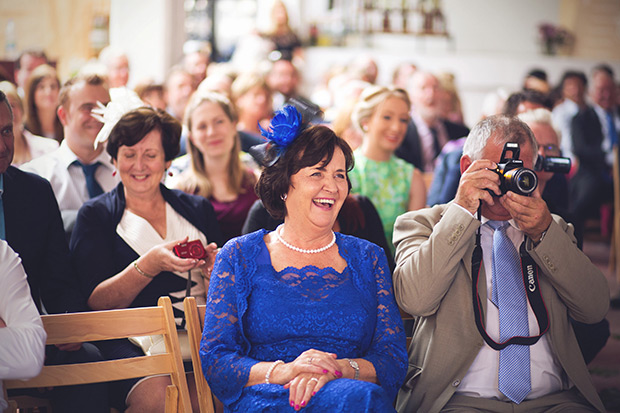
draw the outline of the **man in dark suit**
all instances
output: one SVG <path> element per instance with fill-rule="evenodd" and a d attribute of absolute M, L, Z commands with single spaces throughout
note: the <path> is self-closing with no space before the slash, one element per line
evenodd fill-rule
<path fill-rule="evenodd" d="M 581 109 L 573 119 L 571 124 L 572 150 L 578 164 L 577 173 L 570 179 L 570 211 L 573 218 L 577 235 L 582 233 L 585 220 L 599 209 L 603 203 L 611 201 L 613 197 L 613 187 L 612 170 L 614 161 L 613 156 L 613 149 L 618 143 L 617 139 L 620 132 L 620 116 L 617 111 L 615 100 L 615 86 L 613 78 L 613 72 L 605 66 L 601 66 L 594 69 L 590 85 L 590 96 L 592 104 Z"/>
<path fill-rule="evenodd" d="M 434 170 L 434 160 L 448 141 L 467 136 L 469 130 L 465 125 L 454 123 L 439 117 L 439 100 L 438 91 L 440 87 L 438 79 L 431 73 L 418 71 L 412 77 L 410 82 L 411 86 L 409 92 L 413 107 L 412 114 L 403 143 L 396 151 L 396 155 L 423 171 L 430 172 Z"/>
<path fill-rule="evenodd" d="M 508 190 L 500 197 L 500 179 L 495 170 L 506 142 L 517 143 L 524 166 L 532 169 L 537 148 L 533 133 L 525 123 L 513 117 L 498 115 L 487 118 L 474 127 L 465 144 L 460 164 L 462 175 L 455 200 L 450 203 L 404 214 L 397 219 L 394 234 L 397 266 L 393 276 L 396 299 L 402 309 L 416 318 L 409 354 L 409 372 L 396 401 L 399 412 L 480 411 L 514 412 L 555 411 L 604 412 L 604 407 L 594 387 L 571 326 L 570 318 L 587 323 L 599 322 L 605 315 L 609 306 L 609 290 L 605 277 L 577 247 L 571 225 L 549 211 L 538 191 L 527 197 Z M 481 208 L 481 221 L 474 215 Z"/>
<path fill-rule="evenodd" d="M 85 301 L 80 295 L 77 288 L 77 281 L 71 266 L 68 247 L 57 202 L 49 182 L 39 176 L 24 172 L 10 165 L 13 155 L 12 112 L 5 94 L 0 92 L 0 238 L 5 239 L 12 249 L 20 255 L 27 277 L 33 299 L 40 313 L 57 313 L 86 311 Z M 55 410 L 66 412 L 103 411 L 109 410 L 107 403 L 107 388 L 105 384 L 55 388 L 50 396 Z M 54 364 L 70 362 L 78 363 L 103 359 L 100 353 L 92 344 L 73 343 L 46 347 L 46 364 Z"/>

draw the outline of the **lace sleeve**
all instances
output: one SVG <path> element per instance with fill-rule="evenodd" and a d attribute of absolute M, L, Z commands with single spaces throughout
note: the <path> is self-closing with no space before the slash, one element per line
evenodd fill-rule
<path fill-rule="evenodd" d="M 407 369 L 408 360 L 406 346 L 406 339 L 402 320 L 394 298 L 390 274 L 384 252 L 374 245 L 369 255 L 369 268 L 374 275 L 376 285 L 377 319 L 373 339 L 370 347 L 364 358 L 374 365 L 378 381 L 391 399 L 395 398 L 398 390 L 404 380 Z"/>
<path fill-rule="evenodd" d="M 218 254 L 211 278 L 206 308 L 205 323 L 200 349 L 200 355 L 204 374 L 215 396 L 227 405 L 237 400 L 240 396 L 244 387 L 248 380 L 251 367 L 258 362 L 246 356 L 249 348 L 249 344 L 244 336 L 237 307 L 239 290 L 235 280 L 240 277 L 235 272 L 243 267 L 243 257 L 240 251 L 240 242 L 232 241 L 225 245 Z"/>

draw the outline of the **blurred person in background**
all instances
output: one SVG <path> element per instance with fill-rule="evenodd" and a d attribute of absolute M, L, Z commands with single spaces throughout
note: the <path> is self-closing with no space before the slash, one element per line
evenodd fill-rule
<path fill-rule="evenodd" d="M 303 51 L 300 39 L 290 26 L 288 13 L 285 3 L 279 0 L 275 0 L 272 6 L 270 16 L 270 30 L 263 35 L 273 43 L 273 51 L 277 52 L 277 58 L 280 58 L 291 61 L 297 61 L 303 59 Z"/>
<path fill-rule="evenodd" d="M 140 99 L 144 102 L 152 107 L 157 109 L 166 110 L 166 105 L 164 88 L 163 84 L 157 83 L 150 79 L 145 79 L 145 80 L 138 82 L 134 88 L 134 90 Z"/>
<path fill-rule="evenodd" d="M 4 92 L 12 109 L 13 115 L 14 156 L 13 157 L 12 165 L 17 166 L 29 161 L 58 148 L 58 142 L 52 139 L 34 135 L 24 128 L 23 120 L 24 118 L 24 109 L 22 101 L 18 94 L 15 86 L 10 81 L 2 81 L 0 84 L 0 91 Z"/>
<path fill-rule="evenodd" d="M 177 169 L 182 165 L 190 164 L 179 176 L 175 173 L 167 180 L 167 184 L 190 194 L 201 196 L 211 201 L 225 241 L 240 235 L 242 227 L 251 206 L 257 198 L 254 188 L 256 177 L 253 171 L 244 166 L 240 157 L 240 141 L 237 129 L 237 116 L 234 106 L 225 96 L 212 92 L 196 92 L 192 97 L 187 107 L 185 121 L 188 132 L 188 155 L 174 161 L 173 169 Z"/>
<path fill-rule="evenodd" d="M 551 89 L 546 71 L 536 68 L 529 71 L 526 75 L 523 82 L 522 90 L 533 90 L 538 91 L 546 95 L 550 93 Z"/>
<path fill-rule="evenodd" d="M 110 88 L 123 87 L 127 86 L 129 80 L 130 68 L 128 56 L 120 49 L 109 46 L 100 51 L 99 60 L 105 68 L 108 83 Z"/>
<path fill-rule="evenodd" d="M 26 96 L 25 91 L 27 81 L 32 71 L 37 67 L 43 64 L 49 64 L 48 58 L 43 50 L 27 50 L 22 52 L 16 61 L 14 67 L 14 75 L 15 83 L 17 86 L 19 95 L 24 100 Z"/>
<path fill-rule="evenodd" d="M 274 111 L 279 109 L 291 98 L 300 96 L 299 90 L 301 82 L 300 74 L 297 68 L 292 61 L 284 59 L 278 59 L 272 63 L 271 67 L 266 76 L 266 81 L 273 94 L 273 109 Z"/>
<path fill-rule="evenodd" d="M 26 97 L 25 128 L 34 135 L 42 136 L 53 139 L 60 143 L 64 137 L 64 133 L 63 128 L 57 113 L 59 102 L 60 81 L 54 68 L 45 64 L 39 66 L 33 70 L 26 84 Z"/>
<path fill-rule="evenodd" d="M 426 190 L 421 171 L 405 161 L 394 156 L 395 151 L 403 141 L 409 123 L 411 106 L 407 93 L 403 90 L 391 87 L 371 86 L 363 91 L 353 111 L 353 121 L 363 134 L 362 144 L 355 152 L 355 165 L 349 174 L 352 187 L 352 192 L 367 196 L 375 206 L 381 219 L 386 237 L 393 253 L 392 235 L 396 217 L 408 211 L 426 207 Z"/>
<path fill-rule="evenodd" d="M 264 139 L 261 136 L 259 125 L 266 128 L 272 115 L 272 93 L 263 76 L 255 72 L 246 72 L 240 74 L 235 80 L 231 87 L 232 100 L 237 110 L 238 116 L 237 128 L 241 139 L 241 150 L 247 153 L 251 146 L 264 143 Z"/>
<path fill-rule="evenodd" d="M 441 117 L 440 108 L 440 83 L 436 76 L 428 72 L 416 71 L 411 78 L 409 88 L 412 106 L 410 119 L 405 137 L 402 143 L 396 151 L 396 156 L 410 163 L 424 172 L 433 172 L 435 165 L 435 160 L 443 147 L 448 141 L 457 139 L 467 135 L 470 131 L 465 125 L 452 122 Z"/>
<path fill-rule="evenodd" d="M 563 155 L 575 160 L 572 151 L 572 141 L 571 126 L 572 120 L 577 113 L 586 106 L 587 79 L 585 74 L 580 71 L 569 70 L 564 73 L 558 87 L 562 100 L 559 104 L 554 107 L 552 112 L 554 124 L 558 126 L 560 130 L 562 138 L 562 145 L 561 147 Z"/>
<path fill-rule="evenodd" d="M 442 72 L 436 76 L 440 84 L 439 93 L 439 117 L 458 124 L 464 124 L 464 119 L 461 102 L 457 88 L 454 74 L 449 72 Z"/>
<path fill-rule="evenodd" d="M 187 47 L 184 46 L 184 49 L 190 49 L 183 55 L 182 66 L 193 78 L 193 88 L 196 89 L 201 82 L 207 77 L 207 71 L 210 61 L 211 48 L 208 44 L 204 44 L 201 42 L 187 46 L 189 42 L 185 42 Z"/>
<path fill-rule="evenodd" d="M 393 72 L 392 77 L 392 85 L 399 88 L 407 90 L 411 76 L 418 70 L 417 66 L 413 63 L 408 62 L 404 62 L 397 65 Z"/>

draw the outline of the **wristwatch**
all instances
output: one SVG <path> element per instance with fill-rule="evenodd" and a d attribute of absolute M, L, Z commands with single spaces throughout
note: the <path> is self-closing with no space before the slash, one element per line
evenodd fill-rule
<path fill-rule="evenodd" d="M 359 379 L 360 373 L 359 365 L 358 364 L 355 360 L 349 359 L 348 358 L 346 359 L 352 368 L 354 369 L 355 373 L 354 379 L 356 380 Z"/>

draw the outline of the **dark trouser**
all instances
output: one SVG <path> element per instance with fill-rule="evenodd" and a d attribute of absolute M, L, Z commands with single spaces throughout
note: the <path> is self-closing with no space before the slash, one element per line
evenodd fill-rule
<path fill-rule="evenodd" d="M 525 400 L 519 404 L 490 399 L 470 397 L 455 394 L 444 407 L 440 412 L 451 413 L 463 413 L 467 412 L 492 413 L 573 413 L 598 412 L 595 408 L 587 402 L 579 392 L 574 389 L 555 393 L 532 400 Z"/>
<path fill-rule="evenodd" d="M 110 409 L 108 398 L 108 383 L 98 383 L 94 384 L 56 387 L 48 391 L 44 389 L 35 389 L 15 390 L 9 391 L 9 395 L 26 395 L 41 398 L 41 397 L 50 399 L 54 413 L 81 413 L 85 412 L 94 413 L 109 413 Z M 45 365 L 77 364 L 104 360 L 101 353 L 95 345 L 88 343 L 84 343 L 79 351 L 62 351 L 54 346 L 46 346 L 46 354 Z"/>

